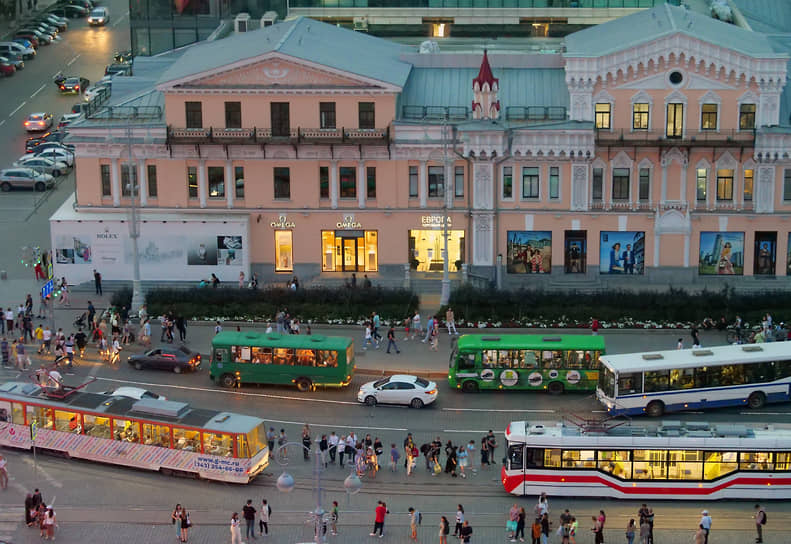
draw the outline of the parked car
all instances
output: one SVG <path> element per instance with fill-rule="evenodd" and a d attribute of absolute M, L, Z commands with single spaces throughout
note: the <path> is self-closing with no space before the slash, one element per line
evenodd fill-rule
<path fill-rule="evenodd" d="M 68 126 L 74 121 L 78 119 L 82 116 L 82 113 L 68 113 L 62 115 L 60 120 L 58 124 L 58 130 Z"/>
<path fill-rule="evenodd" d="M 392 404 L 407 405 L 414 408 L 421 408 L 425 405 L 433 403 L 437 397 L 437 383 L 412 375 L 393 375 L 381 379 L 363 384 L 358 391 L 357 400 L 370 406 L 378 404 Z"/>
<path fill-rule="evenodd" d="M 38 37 L 34 32 L 26 30 L 19 30 L 14 35 L 14 41 L 18 41 L 18 39 L 23 39 L 30 43 L 33 47 L 38 48 L 40 44 Z"/>
<path fill-rule="evenodd" d="M 111 85 L 108 81 L 104 83 L 96 83 L 87 88 L 84 93 L 83 97 L 86 102 L 88 102 L 92 100 L 99 95 L 106 94 L 111 92 Z"/>
<path fill-rule="evenodd" d="M 166 397 L 156 394 L 148 390 L 135 387 L 124 386 L 116 388 L 115 390 L 104 391 L 104 394 L 113 396 L 117 396 L 135 399 L 137 400 L 150 399 L 167 400 Z"/>
<path fill-rule="evenodd" d="M 25 38 L 19 37 L 15 37 L 11 42 L 19 44 L 27 48 L 31 48 L 35 50 L 36 50 L 38 46 L 37 42 L 35 45 L 31 40 Z"/>
<path fill-rule="evenodd" d="M 130 355 L 127 362 L 137 370 L 152 369 L 168 370 L 177 373 L 181 373 L 185 371 L 194 371 L 198 369 L 201 363 L 201 355 L 185 346 L 174 347 L 168 346 L 153 349 L 141 354 Z"/>
<path fill-rule="evenodd" d="M 77 6 L 82 8 L 90 12 L 95 7 L 95 3 L 90 0 L 59 0 L 56 5 L 71 6 Z"/>
<path fill-rule="evenodd" d="M 39 136 L 34 136 L 27 139 L 26 144 L 26 153 L 31 153 L 38 146 L 45 143 L 56 143 L 60 144 L 67 135 L 66 131 L 51 131 Z"/>
<path fill-rule="evenodd" d="M 28 36 L 32 36 L 36 38 L 41 45 L 49 45 L 52 41 L 53 37 L 50 35 L 35 28 L 28 27 L 17 31 L 16 36 L 25 37 L 29 39 Z"/>
<path fill-rule="evenodd" d="M 20 26 L 26 28 L 36 30 L 43 33 L 48 35 L 53 38 L 57 36 L 59 32 L 59 28 L 55 25 L 43 20 L 39 19 L 29 19 L 21 22 Z"/>
<path fill-rule="evenodd" d="M 90 10 L 82 6 L 70 4 L 62 4 L 58 3 L 46 11 L 59 17 L 70 18 L 78 18 L 87 16 Z"/>
<path fill-rule="evenodd" d="M 80 94 L 90 85 L 90 81 L 86 78 L 82 77 L 76 77 L 72 76 L 64 78 L 59 84 L 57 80 L 55 80 L 61 94 Z"/>
<path fill-rule="evenodd" d="M 60 32 L 66 31 L 68 28 L 68 20 L 64 17 L 58 17 L 57 15 L 50 13 L 44 13 L 39 16 L 39 20 L 46 23 L 51 25 L 57 27 Z"/>
<path fill-rule="evenodd" d="M 114 53 L 113 59 L 114 63 L 129 63 L 133 60 L 133 55 L 131 50 L 125 50 L 123 51 L 118 51 Z"/>
<path fill-rule="evenodd" d="M 19 167 L 30 168 L 39 172 L 48 174 L 54 177 L 58 177 L 69 172 L 70 168 L 66 162 L 58 161 L 54 161 L 48 157 L 26 154 L 13 163 L 13 167 Z"/>
<path fill-rule="evenodd" d="M 6 76 L 7 77 L 13 75 L 16 71 L 15 67 L 12 65 L 8 63 L 4 63 L 0 62 L 0 75 Z"/>
<path fill-rule="evenodd" d="M 105 69 L 105 75 L 131 75 L 132 67 L 131 63 L 115 63 L 108 65 Z"/>
<path fill-rule="evenodd" d="M 54 186 L 54 178 L 50 175 L 37 172 L 31 168 L 22 168 L 18 167 L 0 170 L 0 190 L 7 192 L 14 188 L 31 188 L 40 192 L 46 189 Z"/>
<path fill-rule="evenodd" d="M 13 65 L 16 70 L 20 70 L 24 68 L 24 62 L 20 56 L 11 54 L 7 54 L 0 57 L 0 63 L 4 63 Z"/>
<path fill-rule="evenodd" d="M 80 102 L 82 103 L 77 103 L 73 105 L 71 109 L 71 113 L 81 114 L 84 113 L 88 105 L 86 102 Z"/>
<path fill-rule="evenodd" d="M 89 25 L 94 26 L 102 26 L 106 25 L 109 21 L 109 12 L 108 8 L 104 7 L 95 7 L 90 13 L 88 17 L 88 21 Z"/>
<path fill-rule="evenodd" d="M 29 132 L 43 131 L 49 129 L 53 123 L 53 118 L 52 114 L 44 112 L 38 112 L 36 113 L 31 113 L 24 122 L 25 129 Z"/>
<path fill-rule="evenodd" d="M 26 47 L 21 44 L 14 42 L 0 42 L 0 55 L 12 54 L 16 55 L 20 55 L 23 59 L 28 60 L 34 58 L 36 55 L 36 50 L 31 47 Z"/>
<path fill-rule="evenodd" d="M 38 145 L 31 154 L 26 156 L 43 157 L 48 158 L 54 161 L 63 162 L 72 168 L 74 161 L 74 154 L 72 149 L 55 142 L 48 142 Z"/>

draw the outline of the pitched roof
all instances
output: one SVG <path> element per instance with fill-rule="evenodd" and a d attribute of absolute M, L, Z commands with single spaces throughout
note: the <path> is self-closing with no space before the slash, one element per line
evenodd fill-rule
<path fill-rule="evenodd" d="M 477 77 L 473 79 L 473 87 L 476 83 L 480 89 L 484 87 L 482 86 L 488 82 L 490 89 L 494 87 L 494 84 L 498 83 L 499 79 L 494 77 L 489 62 L 487 52 L 488 51 L 484 50 L 482 61 Z"/>
<path fill-rule="evenodd" d="M 398 59 L 400 54 L 410 51 L 409 47 L 385 40 L 311 19 L 300 17 L 257 30 L 233 35 L 217 41 L 201 42 L 187 48 L 181 59 L 165 72 L 159 80 L 160 84 L 193 76 L 248 59 L 252 62 L 257 58 L 268 53 L 278 52 L 289 56 L 400 87 L 406 82 L 411 65 Z"/>
<path fill-rule="evenodd" d="M 775 51 L 766 36 L 720 21 L 699 13 L 665 3 L 657 7 L 638 12 L 578 31 L 566 37 L 566 57 L 596 57 L 631 48 L 637 45 L 651 42 L 664 37 L 681 34 L 750 56 L 762 58 L 776 58 L 784 56 Z"/>

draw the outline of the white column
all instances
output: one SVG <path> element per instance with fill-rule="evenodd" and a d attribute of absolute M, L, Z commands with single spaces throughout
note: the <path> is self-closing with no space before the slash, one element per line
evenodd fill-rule
<path fill-rule="evenodd" d="M 661 185 L 660 202 L 665 202 L 667 199 L 667 174 L 668 166 L 666 162 L 662 160 L 661 166 L 662 170 L 661 181 Z"/>
<path fill-rule="evenodd" d="M 454 186 L 455 180 L 453 173 L 454 171 L 453 162 L 449 162 L 445 166 L 444 170 L 445 182 L 445 205 L 448 209 L 452 209 L 453 205 Z"/>
<path fill-rule="evenodd" d="M 330 192 L 331 208 L 336 209 L 338 208 L 338 198 L 339 194 L 338 179 L 338 165 L 337 161 L 331 161 L 329 169 L 330 171 Z"/>
<path fill-rule="evenodd" d="M 683 266 L 687 269 L 690 265 L 690 233 L 684 233 L 684 251 Z"/>
<path fill-rule="evenodd" d="M 235 187 L 235 180 L 233 174 L 233 166 L 231 160 L 226 160 L 225 169 L 225 186 L 227 202 L 227 207 L 230 209 L 234 207 Z"/>
<path fill-rule="evenodd" d="M 207 208 L 207 197 L 208 189 L 207 184 L 206 171 L 205 160 L 200 160 L 198 168 L 198 191 L 200 206 L 200 208 Z"/>
<path fill-rule="evenodd" d="M 111 189 L 113 201 L 113 207 L 120 207 L 121 185 L 118 159 L 114 158 L 111 161 Z"/>
<path fill-rule="evenodd" d="M 681 180 L 680 187 L 681 185 L 680 192 L 681 190 L 680 199 L 682 202 L 686 201 L 687 193 L 687 184 L 688 166 L 688 162 L 684 161 L 681 165 L 680 169 L 681 173 Z"/>
<path fill-rule="evenodd" d="M 361 160 L 358 161 L 357 174 L 357 188 L 358 204 L 360 208 L 366 208 L 367 182 L 365 174 L 365 161 Z"/>
<path fill-rule="evenodd" d="M 420 161 L 419 168 L 419 202 L 420 208 L 426 208 L 427 206 L 427 161 Z"/>
<path fill-rule="evenodd" d="M 147 171 L 146 167 L 145 160 L 138 160 L 137 166 L 138 174 L 137 178 L 138 180 L 138 191 L 140 207 L 147 207 L 148 189 Z"/>
<path fill-rule="evenodd" d="M 654 240 L 654 248 L 653 267 L 660 267 L 660 248 L 661 236 L 659 233 L 655 233 Z"/>

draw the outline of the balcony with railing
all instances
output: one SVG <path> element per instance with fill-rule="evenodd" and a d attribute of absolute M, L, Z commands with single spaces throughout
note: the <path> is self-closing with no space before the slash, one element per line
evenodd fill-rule
<path fill-rule="evenodd" d="M 471 109 L 463 106 L 437 106 L 403 105 L 401 109 L 401 119 L 411 121 L 442 122 L 452 123 L 468 121 L 472 119 Z M 510 122 L 522 122 L 526 123 L 552 121 L 562 121 L 567 119 L 567 108 L 560 106 L 556 107 L 538 106 L 510 106 L 505 108 L 503 117 Z"/>
<path fill-rule="evenodd" d="M 686 130 L 679 136 L 669 136 L 665 130 L 634 130 L 624 129 L 618 130 L 596 129 L 596 144 L 600 146 L 617 146 L 621 145 L 636 146 L 686 146 L 749 147 L 755 144 L 755 130 L 722 130 L 718 131 L 706 130 Z"/>
<path fill-rule="evenodd" d="M 250 144 L 275 144 L 279 143 L 296 144 L 302 143 L 353 144 L 387 144 L 389 140 L 389 129 L 333 128 L 329 129 L 303 128 L 299 127 L 276 131 L 271 128 L 183 128 L 169 126 L 167 132 L 167 145 L 194 144 L 241 145 Z"/>

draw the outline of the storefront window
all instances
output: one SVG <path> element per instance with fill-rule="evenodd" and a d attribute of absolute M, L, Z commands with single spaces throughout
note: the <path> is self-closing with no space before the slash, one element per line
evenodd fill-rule
<path fill-rule="evenodd" d="M 337 230 L 335 231 L 322 231 L 322 271 L 329 272 L 372 272 L 378 270 L 378 231 L 350 230 Z"/>
<path fill-rule="evenodd" d="M 275 233 L 275 260 L 276 258 L 275 269 L 278 272 L 289 272 L 293 270 L 293 255 L 292 250 L 293 246 L 292 241 L 292 231 L 288 230 L 277 230 Z"/>
<path fill-rule="evenodd" d="M 410 230 L 409 237 L 410 258 L 414 269 L 421 271 L 443 272 L 443 267 L 444 250 L 443 229 L 427 230 Z M 465 234 L 464 230 L 448 230 L 449 271 L 459 271 L 464 260 Z"/>

